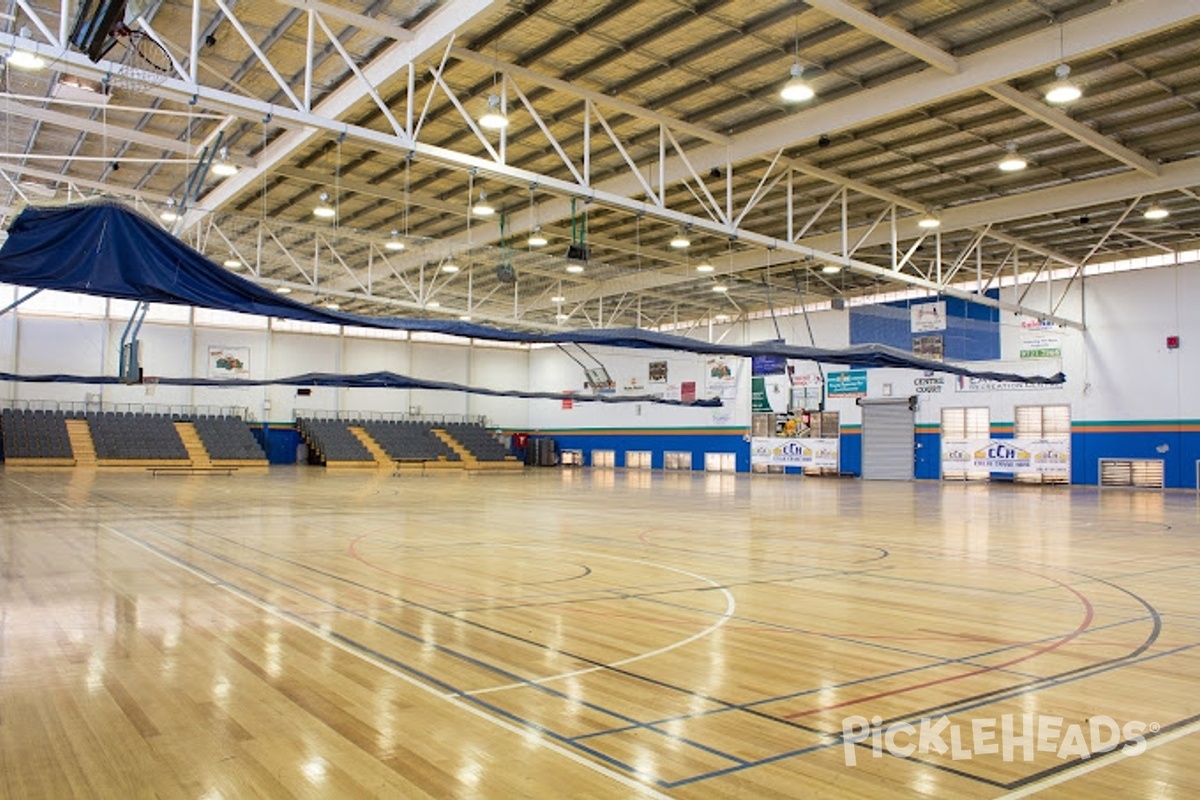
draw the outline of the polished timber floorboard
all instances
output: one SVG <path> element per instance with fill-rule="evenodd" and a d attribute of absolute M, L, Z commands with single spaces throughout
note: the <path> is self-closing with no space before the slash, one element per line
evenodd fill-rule
<path fill-rule="evenodd" d="M 513 475 L 389 476 L 285 466 L 260 475 L 159 477 L 86 471 L 0 472 L 0 796 L 7 798 L 329 798 L 930 797 L 1196 798 L 1200 790 L 1200 501 L 1187 493 L 548 469 Z"/>

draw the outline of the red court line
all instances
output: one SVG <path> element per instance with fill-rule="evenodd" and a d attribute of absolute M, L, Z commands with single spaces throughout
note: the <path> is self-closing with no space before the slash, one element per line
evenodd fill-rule
<path fill-rule="evenodd" d="M 1050 652 L 1073 640 L 1089 628 L 1094 618 L 1094 609 L 1089 599 L 1073 587 L 1052 577 L 1017 567 L 1011 568 L 1046 579 L 1066 589 L 1076 596 L 1085 609 L 1084 619 L 1075 630 L 1060 639 L 1039 648 L 1030 653 L 999 664 L 981 668 L 962 674 L 945 677 L 880 692 L 874 694 L 808 710 L 785 715 L 784 719 L 792 720 L 839 708 L 903 694 L 921 689 L 953 682 L 1003 669 Z"/>

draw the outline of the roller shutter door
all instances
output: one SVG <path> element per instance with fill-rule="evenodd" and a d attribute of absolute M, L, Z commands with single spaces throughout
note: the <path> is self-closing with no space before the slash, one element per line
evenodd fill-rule
<path fill-rule="evenodd" d="M 890 480 L 912 480 L 914 476 L 914 414 L 908 398 L 883 400 L 879 399 L 859 401 L 862 408 L 862 478 L 867 479 Z"/>

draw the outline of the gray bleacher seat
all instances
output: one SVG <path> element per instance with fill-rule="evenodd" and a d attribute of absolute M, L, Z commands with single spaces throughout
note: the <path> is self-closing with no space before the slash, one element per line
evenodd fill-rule
<path fill-rule="evenodd" d="M 70 459 L 74 457 L 67 430 L 65 413 L 56 411 L 4 409 L 0 414 L 0 432 L 5 458 L 39 458 Z"/>
<path fill-rule="evenodd" d="M 375 459 L 363 444 L 349 429 L 349 423 L 333 420 L 302 419 L 297 419 L 297 427 L 312 449 L 322 462 L 337 461 L 352 461 L 369 462 Z"/>
<path fill-rule="evenodd" d="M 195 420 L 194 425 L 198 435 L 213 460 L 230 461 L 266 460 L 266 455 L 244 421 L 236 417 L 202 415 Z"/>
<path fill-rule="evenodd" d="M 188 451 L 169 416 L 122 412 L 106 412 L 87 419 L 95 446 L 97 459 L 105 460 L 185 460 L 189 458 Z"/>
<path fill-rule="evenodd" d="M 488 430 L 478 423 L 453 423 L 443 426 L 447 433 L 462 445 L 479 461 L 504 461 L 509 454 L 506 448 Z"/>

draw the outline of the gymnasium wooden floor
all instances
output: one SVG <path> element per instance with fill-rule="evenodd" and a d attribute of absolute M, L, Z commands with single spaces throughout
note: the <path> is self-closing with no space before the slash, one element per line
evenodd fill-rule
<path fill-rule="evenodd" d="M 335 474 L 298 466 L 231 477 L 0 471 L 0 794 L 7 798 L 449 798 L 996 797 L 1179 798 L 1200 796 L 1200 505 L 1196 494 L 607 471 L 534 470 L 518 475 L 410 476 Z M 1016 735 L 1029 734 L 1028 746 L 1002 736 L 1006 714 Z"/>

